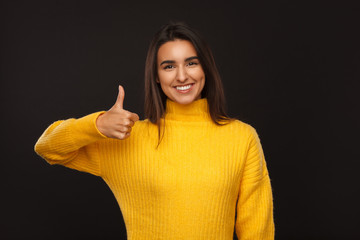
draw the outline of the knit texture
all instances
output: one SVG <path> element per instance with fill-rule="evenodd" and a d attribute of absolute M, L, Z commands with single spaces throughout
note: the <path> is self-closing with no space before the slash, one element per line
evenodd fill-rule
<path fill-rule="evenodd" d="M 167 99 L 165 117 L 161 121 L 165 126 L 161 143 L 158 147 L 158 127 L 147 120 L 136 122 L 129 138 L 122 140 L 108 138 L 100 133 L 96 127 L 96 119 L 102 112 L 94 113 L 79 119 L 71 119 L 54 122 L 41 136 L 35 146 L 35 151 L 50 164 L 60 164 L 70 168 L 100 176 L 109 186 L 117 200 L 123 215 L 129 240 L 177 239 L 196 240 L 204 239 L 225 240 L 233 239 L 234 226 L 239 240 L 263 240 L 274 239 L 273 205 L 271 185 L 260 141 L 254 128 L 240 120 L 235 120 L 224 126 L 219 126 L 213 123 L 209 116 L 207 99 L 199 99 L 188 105 L 182 105 Z"/>

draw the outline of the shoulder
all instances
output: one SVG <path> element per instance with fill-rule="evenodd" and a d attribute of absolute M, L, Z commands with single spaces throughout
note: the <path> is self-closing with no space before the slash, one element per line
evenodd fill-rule
<path fill-rule="evenodd" d="M 152 135 L 153 133 L 157 133 L 157 125 L 153 123 L 148 119 L 143 119 L 145 120 L 140 120 L 136 122 L 132 128 L 132 132 L 133 136 L 135 134 L 144 135 L 148 134 Z"/>
<path fill-rule="evenodd" d="M 254 127 L 250 124 L 240 120 L 236 119 L 234 119 L 226 125 L 224 125 L 224 129 L 227 133 L 228 139 L 229 141 L 233 141 L 239 143 L 245 144 L 247 146 L 257 145 L 260 143 L 260 139 L 257 131 L 255 127 Z"/>
<path fill-rule="evenodd" d="M 257 135 L 256 130 L 252 125 L 243 121 L 237 119 L 233 119 L 227 124 L 222 126 L 235 134 L 242 137 L 250 137 L 256 135 Z"/>
<path fill-rule="evenodd" d="M 240 140 L 245 143 L 246 143 L 247 148 L 256 149 L 256 151 L 262 151 L 261 142 L 257 130 L 253 126 L 249 124 L 239 120 L 235 120 L 233 124 L 236 129 L 237 130 L 233 132 L 237 132 L 236 134 L 239 140 Z"/>
<path fill-rule="evenodd" d="M 156 127 L 157 125 L 153 123 L 148 119 L 143 119 L 145 120 L 140 120 L 136 122 L 135 123 L 133 127 L 133 129 L 140 129 L 149 128 Z"/>

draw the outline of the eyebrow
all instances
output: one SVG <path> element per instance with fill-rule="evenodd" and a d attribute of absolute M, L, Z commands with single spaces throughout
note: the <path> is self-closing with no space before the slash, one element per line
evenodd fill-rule
<path fill-rule="evenodd" d="M 176 62 L 173 60 L 165 60 L 166 61 L 162 61 L 160 64 L 160 66 L 164 64 L 172 64 Z M 196 59 L 200 60 L 198 59 L 200 58 L 196 56 L 192 56 L 192 57 L 187 58 L 186 57 L 185 62 L 190 61 Z"/>

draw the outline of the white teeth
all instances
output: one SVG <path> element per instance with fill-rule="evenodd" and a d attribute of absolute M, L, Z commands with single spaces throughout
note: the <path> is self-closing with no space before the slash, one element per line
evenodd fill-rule
<path fill-rule="evenodd" d="M 179 90 L 186 90 L 190 88 L 191 87 L 191 83 L 190 85 L 182 86 L 177 86 L 176 89 Z"/>

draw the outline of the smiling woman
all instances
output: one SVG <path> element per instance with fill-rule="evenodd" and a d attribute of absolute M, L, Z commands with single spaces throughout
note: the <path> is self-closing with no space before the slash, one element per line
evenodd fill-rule
<path fill-rule="evenodd" d="M 188 104 L 201 98 L 201 93 L 205 84 L 205 74 L 199 61 L 196 51 L 191 43 L 186 40 L 180 40 L 176 40 L 167 42 L 160 47 L 158 51 L 158 77 L 157 82 L 160 83 L 162 90 L 168 98 L 175 102 L 182 104 Z"/>
<path fill-rule="evenodd" d="M 123 109 L 125 90 L 120 85 L 117 100 L 110 110 L 93 113 L 78 119 L 70 119 L 55 122 L 47 128 L 35 145 L 35 151 L 51 164 L 60 164 L 70 168 L 100 176 L 109 186 L 117 200 L 123 215 L 129 240 L 146 239 L 206 239 L 231 240 L 235 231 L 239 239 L 264 240 L 274 240 L 273 204 L 270 180 L 260 141 L 255 129 L 248 124 L 228 117 L 225 112 L 224 94 L 220 77 L 210 50 L 205 43 L 195 31 L 183 23 L 171 23 L 162 27 L 154 37 L 150 45 L 146 61 L 145 74 L 145 106 L 146 120 L 140 120 L 137 114 Z M 161 140 L 159 133 L 163 128 Z"/>
<path fill-rule="evenodd" d="M 201 95 L 197 95 L 195 91 L 191 90 L 191 93 L 184 95 L 183 104 L 189 103 L 200 98 L 206 98 L 208 103 L 209 113 L 214 123 L 219 125 L 229 123 L 230 119 L 225 110 L 225 99 L 222 82 L 210 48 L 206 42 L 197 31 L 182 23 L 171 23 L 163 26 L 154 36 L 149 48 L 146 60 L 145 69 L 145 116 L 153 123 L 157 124 L 160 131 L 160 120 L 163 116 L 165 112 L 167 99 L 177 102 L 176 100 L 167 95 L 163 88 L 164 87 L 160 80 L 160 76 L 167 76 L 166 79 L 172 78 L 173 80 L 178 76 L 179 91 L 184 90 L 188 87 L 183 84 L 195 83 L 195 79 L 191 80 L 191 76 L 195 76 L 193 73 L 196 72 L 196 76 L 197 83 L 204 82 L 202 88 L 200 83 L 196 90 L 200 90 Z M 202 75 L 206 75 L 204 81 L 201 80 Z M 194 98 L 189 97 L 192 94 L 196 94 Z M 170 74 L 166 74 L 162 70 L 166 70 Z M 189 78 L 184 81 L 182 78 Z M 160 141 L 160 132 L 159 133 L 159 143 Z M 174 96 L 182 96 L 178 94 Z"/>

